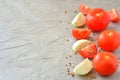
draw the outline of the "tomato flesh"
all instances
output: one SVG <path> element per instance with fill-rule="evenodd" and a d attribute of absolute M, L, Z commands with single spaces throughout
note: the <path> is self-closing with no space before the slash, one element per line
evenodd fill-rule
<path fill-rule="evenodd" d="M 72 35 L 75 39 L 79 40 L 80 39 L 84 39 L 88 38 L 90 34 L 90 30 L 86 29 L 79 29 L 76 28 L 72 29 Z"/>
<path fill-rule="evenodd" d="M 79 50 L 78 52 L 82 57 L 87 58 L 93 58 L 97 53 L 97 49 L 96 44 L 91 44 Z"/>
<path fill-rule="evenodd" d="M 81 13 L 84 13 L 82 14 L 87 15 L 91 10 L 91 8 L 84 4 L 81 4 L 79 9 Z"/>
<path fill-rule="evenodd" d="M 112 30 L 106 30 L 102 32 L 101 32 L 99 36 L 98 37 L 98 41 L 97 39 L 98 43 L 98 44 L 103 50 L 108 51 L 112 51 L 116 50 L 119 46 L 120 42 L 120 37 L 118 33 L 116 31 Z"/>
<path fill-rule="evenodd" d="M 97 9 L 93 9 L 87 16 L 86 19 L 86 23 L 87 27 L 94 31 L 101 31 L 105 29 L 105 27 L 106 29 L 110 21 L 110 19 L 108 13 L 103 9 L 99 8 L 95 8 Z"/>
<path fill-rule="evenodd" d="M 120 16 L 118 12 L 114 9 L 111 9 L 108 13 L 110 17 L 110 20 L 114 22 L 116 22 L 120 21 Z"/>
<path fill-rule="evenodd" d="M 118 60 L 116 56 L 112 53 L 108 52 L 102 52 L 98 53 L 94 58 L 93 61 L 93 66 L 95 70 L 96 71 L 100 74 L 106 76 L 113 74 L 117 69 L 118 67 Z"/>

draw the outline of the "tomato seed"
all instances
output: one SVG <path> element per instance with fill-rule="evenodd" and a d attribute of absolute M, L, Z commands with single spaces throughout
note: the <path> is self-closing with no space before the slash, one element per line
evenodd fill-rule
<path fill-rule="evenodd" d="M 77 13 L 77 11 L 74 11 L 74 13 Z"/>
<path fill-rule="evenodd" d="M 68 59 L 67 55 L 65 58 Z"/>
<path fill-rule="evenodd" d="M 66 63 L 65 66 L 68 66 Z"/>
<path fill-rule="evenodd" d="M 71 68 L 72 64 L 72 63 L 70 62 L 68 63 Z"/>
<path fill-rule="evenodd" d="M 71 76 L 74 77 L 76 75 L 73 73 L 71 73 Z"/>
<path fill-rule="evenodd" d="M 67 10 L 64 10 L 64 14 L 67 14 Z"/>
<path fill-rule="evenodd" d="M 68 30 L 68 28 L 65 29 Z"/>
<path fill-rule="evenodd" d="M 67 38 L 66 41 L 69 41 Z"/>
<path fill-rule="evenodd" d="M 70 73 L 67 74 L 70 75 Z"/>

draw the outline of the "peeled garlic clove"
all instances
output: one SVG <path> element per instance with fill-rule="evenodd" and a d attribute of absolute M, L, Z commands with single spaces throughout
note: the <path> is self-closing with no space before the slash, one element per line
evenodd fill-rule
<path fill-rule="evenodd" d="M 86 18 L 81 12 L 73 19 L 72 23 L 74 26 L 79 27 L 85 25 L 86 20 L 85 22 Z"/>
<path fill-rule="evenodd" d="M 72 49 L 75 53 L 78 51 L 78 50 L 83 48 L 92 43 L 90 41 L 85 39 L 82 39 L 77 41 L 73 44 Z"/>
<path fill-rule="evenodd" d="M 76 74 L 81 75 L 85 75 L 89 73 L 93 67 L 92 62 L 93 61 L 90 61 L 87 57 L 85 60 L 80 63 L 74 68 L 73 72 Z"/>

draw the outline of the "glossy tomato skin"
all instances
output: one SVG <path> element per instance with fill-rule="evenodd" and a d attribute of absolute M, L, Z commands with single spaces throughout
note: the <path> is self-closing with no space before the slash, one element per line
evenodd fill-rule
<path fill-rule="evenodd" d="M 79 11 L 85 15 L 89 14 L 89 13 L 92 9 L 86 5 L 84 4 L 80 4 L 79 10 L 81 10 Z"/>
<path fill-rule="evenodd" d="M 113 53 L 109 52 L 101 52 L 99 53 L 94 57 L 93 62 L 93 66 L 95 70 L 96 71 L 100 74 L 106 76 L 113 74 L 117 69 L 118 67 L 118 59 L 117 58 Z"/>
<path fill-rule="evenodd" d="M 119 46 L 120 42 L 120 37 L 119 33 L 115 32 L 117 31 L 111 30 L 106 30 L 102 32 L 101 32 L 98 37 L 98 41 L 97 39 L 98 44 L 103 50 L 108 51 L 112 51 L 116 50 Z"/>
<path fill-rule="evenodd" d="M 87 58 L 93 58 L 97 53 L 97 48 L 96 44 L 91 44 L 79 50 L 78 51 L 78 52 L 82 57 Z"/>
<path fill-rule="evenodd" d="M 80 39 L 84 39 L 88 38 L 90 34 L 90 30 L 86 29 L 81 29 L 73 28 L 72 31 L 72 35 L 75 39 L 80 40 Z"/>
<path fill-rule="evenodd" d="M 110 19 L 108 13 L 103 9 L 99 8 L 95 8 L 97 9 L 93 9 L 87 16 L 86 19 L 86 23 L 87 27 L 94 31 L 101 31 L 105 29 L 105 27 L 106 29 L 110 21 Z"/>

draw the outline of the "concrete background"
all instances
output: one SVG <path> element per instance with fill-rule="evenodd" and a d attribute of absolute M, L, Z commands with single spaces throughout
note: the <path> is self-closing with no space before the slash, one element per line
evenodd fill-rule
<path fill-rule="evenodd" d="M 93 8 L 100 7 L 109 10 L 113 8 L 117 9 L 120 13 L 120 0 L 68 0 L 0 0 L 0 80 L 120 80 L 120 65 L 117 71 L 112 75 L 107 77 L 100 76 L 100 75 L 94 72 L 92 72 L 89 74 L 85 76 L 78 76 L 72 77 L 67 75 L 66 70 L 65 64 L 69 62 L 70 61 L 75 65 L 79 63 L 83 59 L 77 55 L 73 55 L 70 59 L 65 59 L 65 56 L 67 56 L 71 53 L 71 49 L 72 45 L 75 41 L 71 36 L 71 30 L 74 26 L 70 24 L 72 20 L 77 13 L 74 12 L 79 10 L 78 9 L 78 8 L 81 3 L 83 3 Z M 120 34 L 120 22 L 116 23 L 110 23 L 108 29 L 113 29 L 119 32 Z M 120 48 L 113 52 L 119 59 L 120 57 Z M 91 79 L 92 74 L 96 76 L 96 79 Z M 64 10 L 67 10 L 67 14 L 64 14 Z"/>

